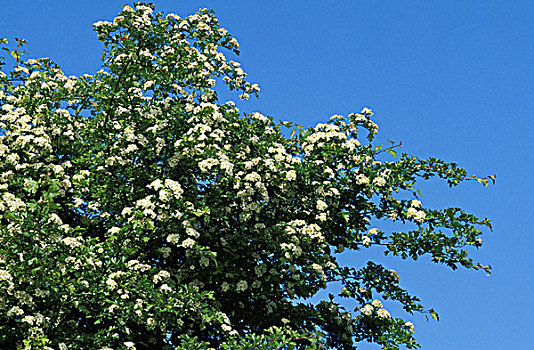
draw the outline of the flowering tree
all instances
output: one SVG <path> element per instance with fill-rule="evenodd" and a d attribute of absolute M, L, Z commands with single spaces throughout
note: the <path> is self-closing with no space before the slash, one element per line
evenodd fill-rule
<path fill-rule="evenodd" d="M 23 59 L 22 39 L 10 53 L 16 58 L 13 69 L 0 75 L 0 349 L 287 349 L 329 347 L 352 349 L 362 340 L 380 344 L 385 349 L 416 348 L 412 324 L 384 309 L 382 300 L 398 301 L 407 313 L 426 312 L 438 317 L 400 286 L 397 272 L 370 261 L 364 267 L 341 266 L 336 258 L 345 250 L 357 251 L 375 246 L 387 254 L 414 259 L 424 255 L 447 266 L 490 270 L 468 258 L 466 247 L 481 247 L 479 227 L 491 225 L 457 208 L 438 210 L 424 207 L 418 199 L 416 181 L 438 176 L 452 186 L 469 179 L 487 184 L 488 179 L 470 177 L 454 163 L 395 154 L 397 144 L 385 149 L 371 142 L 378 129 L 368 108 L 344 117 L 335 114 L 327 123 L 306 129 L 287 122 L 279 124 L 258 113 L 240 113 L 233 102 L 219 103 L 214 85 L 223 83 L 246 99 L 259 92 L 258 85 L 249 83 L 240 64 L 226 59 L 224 49 L 238 54 L 238 44 L 219 23 L 208 9 L 185 18 L 153 12 L 152 4 L 136 4 L 135 9 L 126 5 L 113 22 L 96 22 L 93 27 L 104 46 L 102 70 L 94 75 L 67 76 L 49 59 Z M 384 219 L 406 224 L 403 232 L 387 232 L 369 226 L 372 219 Z M 327 300 L 312 303 L 308 300 L 334 281 L 344 286 Z M 354 311 L 343 308 L 343 297 L 356 301 L 359 305 Z"/>

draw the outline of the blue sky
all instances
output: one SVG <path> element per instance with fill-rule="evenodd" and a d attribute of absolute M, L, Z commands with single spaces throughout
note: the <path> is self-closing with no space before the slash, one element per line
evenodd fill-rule
<path fill-rule="evenodd" d="M 403 142 L 405 152 L 424 157 L 431 156 L 459 163 L 471 173 L 481 176 L 497 174 L 497 184 L 486 189 L 474 183 L 465 183 L 451 190 L 443 183 L 432 181 L 423 187 L 423 204 L 436 207 L 458 206 L 479 216 L 491 218 L 495 229 L 483 237 L 485 245 L 472 256 L 494 267 L 492 277 L 473 271 L 452 271 L 423 259 L 415 263 L 386 258 L 371 249 L 356 256 L 346 257 L 346 261 L 360 264 L 366 259 L 372 259 L 400 272 L 402 285 L 420 297 L 426 306 L 435 308 L 440 314 L 440 322 L 427 322 L 423 316 L 406 317 L 415 323 L 417 336 L 424 349 L 440 350 L 467 349 L 530 349 L 532 341 L 531 316 L 534 312 L 533 254 L 534 238 L 531 220 L 533 212 L 533 166 L 534 60 L 534 3 L 527 1 L 287 1 L 166 1 L 155 1 L 158 10 L 187 15 L 201 7 L 214 8 L 221 22 L 240 42 L 242 54 L 239 60 L 252 81 L 258 82 L 262 90 L 260 98 L 241 105 L 244 111 L 255 111 L 308 126 L 327 120 L 333 114 L 347 114 L 368 107 L 373 109 L 383 143 L 387 138 Z M 93 73 L 99 69 L 101 48 L 91 27 L 94 21 L 112 19 L 119 11 L 123 1 L 20 0 L 1 2 L 0 37 L 21 37 L 30 41 L 26 48 L 33 57 L 51 57 L 69 75 Z M 360 349 L 379 349 L 365 343 Z"/>

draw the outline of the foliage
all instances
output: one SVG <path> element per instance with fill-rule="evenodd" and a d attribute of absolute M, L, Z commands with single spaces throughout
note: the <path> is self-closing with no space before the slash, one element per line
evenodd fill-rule
<path fill-rule="evenodd" d="M 154 12 L 152 4 L 136 4 L 135 9 L 126 5 L 113 22 L 96 22 L 93 27 L 104 46 L 102 70 L 94 75 L 66 76 L 49 58 L 23 60 L 22 39 L 14 50 L 4 49 L 16 58 L 12 71 L 0 73 L 0 343 L 1 349 L 287 349 L 329 347 L 352 349 L 361 340 L 381 344 L 384 349 L 413 348 L 418 346 L 413 337 L 413 325 L 385 311 L 381 300 L 397 300 L 408 313 L 426 312 L 419 300 L 400 286 L 398 273 L 372 262 L 361 268 L 339 265 L 338 253 L 377 247 L 387 254 L 416 259 L 423 255 L 451 267 L 490 269 L 470 260 L 465 247 L 481 247 L 479 227 L 491 225 L 457 208 L 438 210 L 421 206 L 415 181 L 438 176 L 452 186 L 471 178 L 455 164 L 403 154 L 396 158 L 397 144 L 385 149 L 371 142 L 378 129 L 368 108 L 346 117 L 335 115 L 326 123 L 305 129 L 287 122 L 279 124 L 258 113 L 241 113 L 232 102 L 219 103 L 214 85 L 225 84 L 245 99 L 260 92 L 258 85 L 249 83 L 241 66 L 225 57 L 225 49 L 238 54 L 238 45 L 208 9 L 184 18 Z M 391 220 L 412 229 L 401 232 L 385 232 L 369 226 L 373 219 Z M 334 282 L 344 285 L 338 294 L 314 304 L 307 300 Z M 352 314 L 342 306 L 343 298 L 354 299 L 359 305 Z M 367 130 L 367 141 L 359 138 Z"/>

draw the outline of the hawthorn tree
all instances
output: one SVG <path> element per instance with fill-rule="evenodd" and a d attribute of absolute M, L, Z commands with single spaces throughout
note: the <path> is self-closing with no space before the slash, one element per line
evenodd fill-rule
<path fill-rule="evenodd" d="M 385 349 L 415 348 L 413 325 L 383 308 L 382 300 L 396 300 L 407 313 L 425 312 L 438 317 L 400 286 L 398 273 L 371 261 L 364 266 L 341 266 L 338 253 L 378 247 L 386 254 L 413 259 L 425 255 L 452 268 L 490 269 L 469 259 L 466 247 L 481 247 L 480 228 L 491 224 L 457 208 L 435 209 L 425 207 L 418 198 L 417 181 L 439 176 L 452 186 L 469 179 L 487 184 L 488 178 L 468 177 L 464 168 L 433 158 L 423 159 L 406 154 L 396 155 L 397 144 L 387 148 L 372 143 L 378 128 L 369 109 L 346 116 L 335 115 L 327 122 L 307 129 L 255 113 L 241 113 L 232 102 L 220 103 L 214 85 L 222 83 L 245 99 L 260 92 L 259 86 L 249 82 L 239 63 L 227 59 L 224 52 L 238 53 L 238 43 L 219 23 L 212 11 L 203 9 L 189 17 L 154 12 L 153 4 L 127 5 L 113 21 L 93 24 L 99 40 L 103 43 L 102 70 L 93 75 L 67 76 L 49 59 L 24 59 L 21 38 L 15 48 L 2 47 L 15 58 L 12 69 L 7 72 L 5 60 L 0 62 L 0 252 L 0 349 L 272 349 L 323 348 L 354 349 L 362 340 L 379 344 Z M 386 232 L 369 224 L 377 218 L 406 224 L 403 232 Z M 318 303 L 308 300 L 333 283 L 342 283 L 342 289 Z M 343 297 L 355 301 L 359 306 L 349 311 L 343 305 Z"/>

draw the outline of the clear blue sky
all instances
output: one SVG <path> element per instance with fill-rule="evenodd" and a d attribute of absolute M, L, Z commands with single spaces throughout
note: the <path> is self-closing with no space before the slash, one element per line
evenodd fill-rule
<path fill-rule="evenodd" d="M 251 81 L 259 82 L 262 89 L 261 98 L 241 105 L 246 111 L 256 111 L 309 126 L 326 120 L 333 114 L 347 114 L 366 106 L 374 109 L 382 137 L 404 142 L 404 152 L 458 162 L 470 172 L 481 176 L 497 174 L 497 184 L 487 189 L 473 183 L 464 184 L 452 190 L 436 181 L 424 186 L 423 204 L 437 207 L 458 206 L 493 221 L 494 231 L 484 236 L 485 245 L 472 256 L 494 266 L 492 277 L 473 271 L 450 271 L 444 266 L 431 264 L 424 259 L 415 263 L 387 259 L 374 250 L 349 258 L 358 265 L 365 258 L 371 258 L 399 271 L 403 285 L 440 313 L 441 322 L 426 322 L 423 316 L 407 317 L 416 324 L 416 333 L 425 350 L 533 349 L 534 237 L 531 220 L 533 216 L 534 144 L 534 24 L 534 1 L 385 1 L 206 1 L 155 1 L 159 10 L 188 16 L 201 6 L 214 9 L 222 24 L 239 39 L 242 53 L 240 60 Z M 100 46 L 90 24 L 96 21 L 112 19 L 120 10 L 121 1 L 1 0 L 0 37 L 22 37 L 29 41 L 27 48 L 33 57 L 50 57 L 60 65 L 66 74 L 95 73 L 99 68 Z M 370 345 L 362 345 L 361 349 L 378 349 Z"/>

